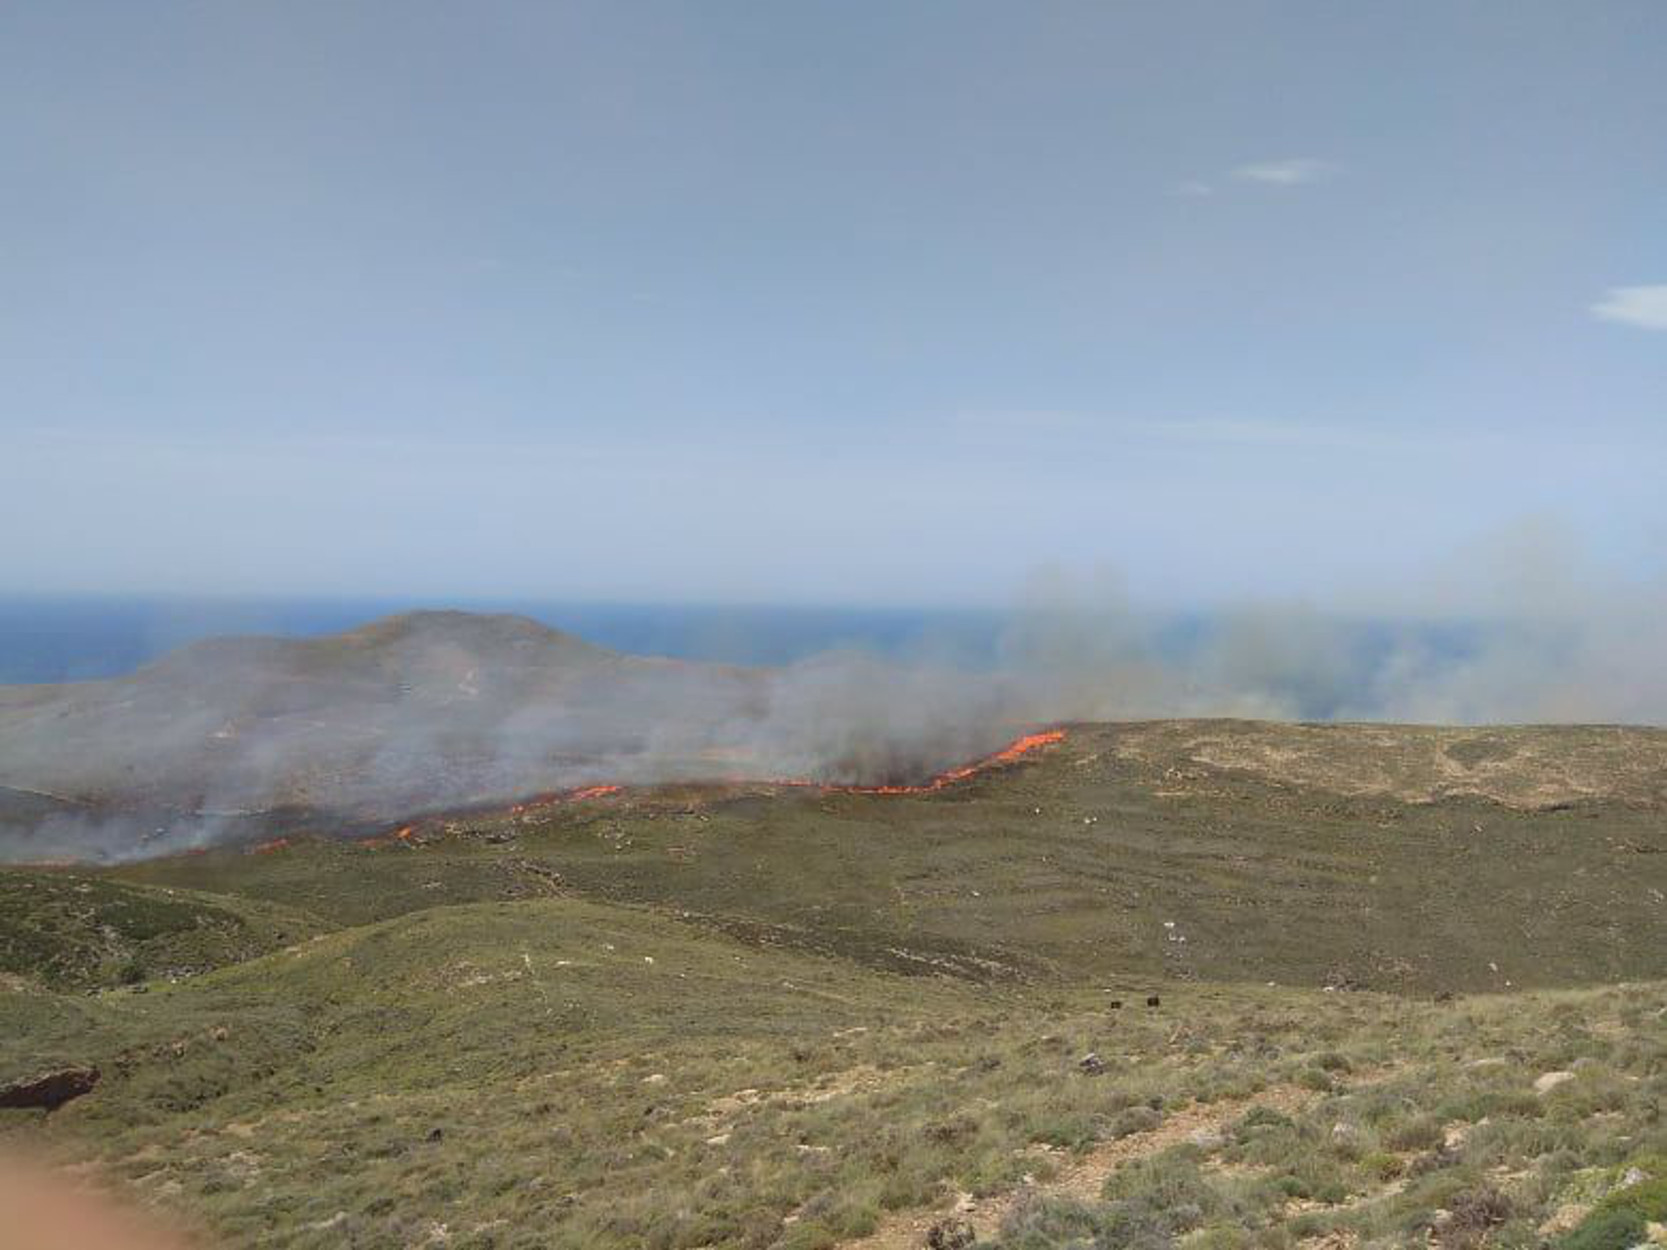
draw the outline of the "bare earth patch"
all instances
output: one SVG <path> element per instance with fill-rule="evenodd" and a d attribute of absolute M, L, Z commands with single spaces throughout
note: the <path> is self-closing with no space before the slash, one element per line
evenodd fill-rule
<path fill-rule="evenodd" d="M 926 1211 L 909 1211 L 888 1217 L 874 1233 L 842 1244 L 849 1250 L 919 1250 L 927 1244 L 927 1234 L 934 1225 L 952 1215 L 968 1220 L 982 1238 L 995 1232 L 1022 1201 L 1036 1196 L 1071 1199 L 1087 1202 L 1097 1200 L 1106 1179 L 1124 1165 L 1183 1142 L 1200 1133 L 1220 1133 L 1255 1105 L 1287 1113 L 1299 1110 L 1318 1097 L 1314 1091 L 1296 1086 L 1279 1086 L 1247 1098 L 1192 1105 L 1169 1116 L 1156 1128 L 1102 1143 L 1062 1164 L 1054 1175 L 1001 1194 L 978 1198 L 962 1194 L 950 1205 Z"/>
<path fill-rule="evenodd" d="M 1117 756 L 1159 770 L 1167 794 L 1187 794 L 1187 783 L 1207 783 L 1212 773 L 1235 772 L 1293 787 L 1422 803 L 1463 796 L 1480 797 L 1518 810 L 1540 810 L 1581 801 L 1604 800 L 1651 807 L 1667 802 L 1667 730 L 1615 726 L 1524 726 L 1448 727 L 1359 724 L 1307 724 L 1216 720 L 1135 723 L 1116 730 Z"/>

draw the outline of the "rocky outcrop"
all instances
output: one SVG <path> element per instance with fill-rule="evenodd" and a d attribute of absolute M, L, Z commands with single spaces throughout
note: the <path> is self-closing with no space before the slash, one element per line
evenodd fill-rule
<path fill-rule="evenodd" d="M 101 1074 L 96 1067 L 66 1067 L 37 1073 L 26 1078 L 0 1083 L 0 1108 L 41 1108 L 51 1111 L 74 1099 L 89 1093 L 97 1084 Z"/>

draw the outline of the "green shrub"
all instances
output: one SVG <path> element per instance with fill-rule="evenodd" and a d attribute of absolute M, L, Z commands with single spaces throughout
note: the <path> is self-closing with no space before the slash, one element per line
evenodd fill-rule
<path fill-rule="evenodd" d="M 1627 1250 L 1644 1239 L 1646 1221 L 1635 1209 L 1617 1209 L 1595 1210 L 1573 1230 L 1563 1236 L 1555 1243 L 1558 1250 Z"/>
<path fill-rule="evenodd" d="M 1284 1130 L 1294 1127 L 1294 1122 L 1291 1118 L 1272 1108 L 1259 1105 L 1251 1108 L 1234 1126 L 1232 1131 L 1235 1139 L 1241 1142 L 1246 1141 L 1272 1130 Z"/>
<path fill-rule="evenodd" d="M 1398 1152 L 1432 1149 L 1441 1145 L 1444 1138 L 1443 1125 L 1439 1119 L 1429 1116 L 1422 1116 L 1392 1127 L 1385 1135 L 1385 1141 L 1389 1148 Z"/>
<path fill-rule="evenodd" d="M 1599 1209 L 1636 1211 L 1645 1221 L 1667 1221 L 1667 1175 L 1653 1179 L 1645 1180 L 1609 1195 L 1599 1205 Z"/>
<path fill-rule="evenodd" d="M 1378 1151 L 1366 1155 L 1361 1161 L 1361 1167 L 1370 1175 L 1380 1181 L 1389 1181 L 1400 1175 L 1404 1169 L 1403 1161 L 1397 1156 L 1389 1152 Z"/>
<path fill-rule="evenodd" d="M 1327 1071 L 1319 1067 L 1309 1067 L 1299 1073 L 1296 1082 L 1305 1088 L 1318 1092 L 1331 1092 L 1334 1088 L 1334 1082 Z"/>
<path fill-rule="evenodd" d="M 1149 1132 L 1161 1126 L 1163 1115 L 1147 1106 L 1131 1107 L 1117 1116 L 1110 1125 L 1109 1136 L 1113 1138 L 1120 1138 L 1140 1133 Z"/>

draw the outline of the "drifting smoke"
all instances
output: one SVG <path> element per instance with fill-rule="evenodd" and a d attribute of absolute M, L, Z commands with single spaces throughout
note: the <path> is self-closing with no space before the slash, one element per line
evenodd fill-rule
<path fill-rule="evenodd" d="M 1615 577 L 1585 558 L 1561 530 L 1530 522 L 1454 559 L 1418 585 L 1393 594 L 1357 594 L 1355 612 L 1323 611 L 1299 602 L 1236 606 L 1177 626 L 1139 613 L 1110 578 L 1085 589 L 1059 577 L 1038 579 L 1012 631 L 1003 667 L 1038 697 L 1037 715 L 1081 719 L 1201 716 L 1452 724 L 1517 723 L 1667 724 L 1667 579 L 1639 583 Z"/>
<path fill-rule="evenodd" d="M 1542 536 L 1497 549 L 1466 576 L 1435 577 L 1420 599 L 1448 610 L 1404 625 L 1380 610 L 1346 617 L 1299 605 L 1252 605 L 1184 621 L 1141 612 L 1111 581 L 1084 588 L 1057 577 L 1039 579 L 1006 630 L 994 663 L 903 662 L 837 652 L 773 670 L 645 659 L 608 652 L 522 619 L 433 612 L 389 619 L 330 639 L 235 639 L 192 645 L 126 678 L 61 686 L 0 688 L 0 858 L 125 858 L 269 836 L 299 828 L 365 833 L 411 814 L 604 783 L 780 778 L 865 786 L 911 784 L 993 751 L 1030 726 L 1064 721 L 1209 716 L 1470 723 L 1667 722 L 1666 594 L 1660 586 L 1629 586 L 1597 577 Z"/>

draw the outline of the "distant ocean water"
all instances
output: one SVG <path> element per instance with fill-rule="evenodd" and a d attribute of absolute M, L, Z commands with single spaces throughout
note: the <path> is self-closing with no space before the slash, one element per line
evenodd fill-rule
<path fill-rule="evenodd" d="M 339 599 L 307 598 L 220 600 L 152 597 L 44 597 L 0 596 L 0 684 L 55 682 L 117 676 L 187 643 L 216 635 L 253 633 L 306 638 L 341 631 L 396 612 L 439 607 L 522 614 L 605 647 L 635 654 L 745 664 L 783 664 L 834 648 L 853 647 L 892 657 L 926 652 L 977 668 L 995 660 L 1007 617 L 998 611 L 568 603 L 512 600 L 446 603 L 401 599 Z"/>
<path fill-rule="evenodd" d="M 302 638 L 339 632 L 399 611 L 438 607 L 520 614 L 606 647 L 632 654 L 753 665 L 781 665 L 835 649 L 855 649 L 894 660 L 928 659 L 974 672 L 995 669 L 1012 658 L 1014 616 L 1000 610 L 611 604 L 505 600 L 443 603 L 392 598 L 223 600 L 123 597 L 44 598 L 0 595 L 0 685 L 57 682 L 120 676 L 190 641 L 229 634 L 262 634 Z M 1304 720 L 1378 716 L 1383 700 L 1412 684 L 1438 689 L 1450 674 L 1501 637 L 1540 648 L 1547 671 L 1555 670 L 1556 646 L 1491 626 L 1334 617 L 1318 622 L 1305 615 L 1237 620 L 1231 614 L 1175 613 L 1146 615 L 1133 622 L 1141 660 L 1166 666 L 1173 705 L 1231 712 L 1241 697 Z M 1095 651 L 1094 622 L 1077 620 L 1061 634 L 1065 647 Z M 1202 704 L 1186 704 L 1187 691 L 1200 681 L 1220 695 Z M 1045 649 L 1058 642 L 1045 627 L 1039 637 Z"/>

